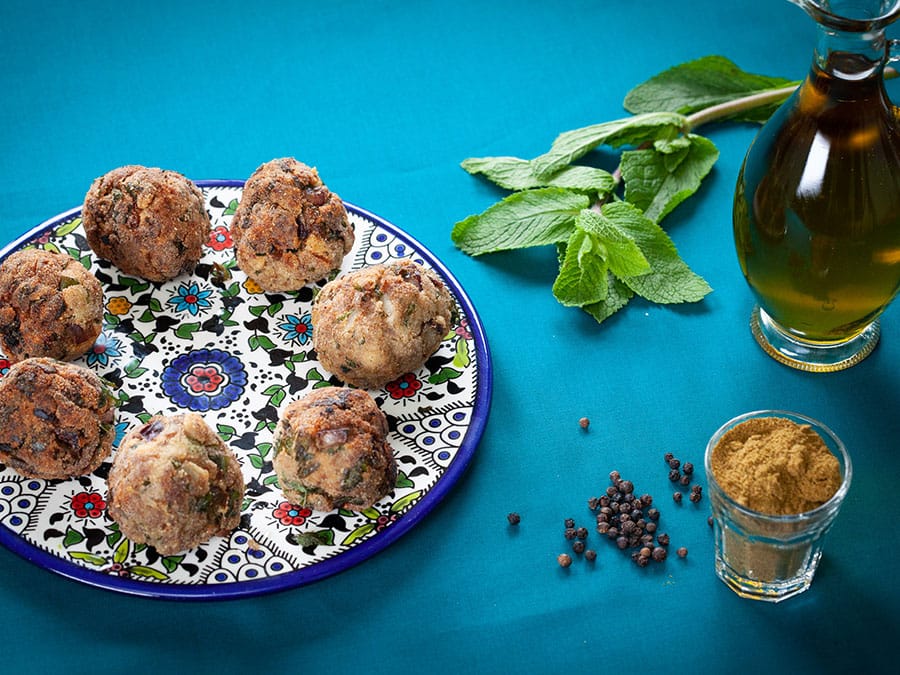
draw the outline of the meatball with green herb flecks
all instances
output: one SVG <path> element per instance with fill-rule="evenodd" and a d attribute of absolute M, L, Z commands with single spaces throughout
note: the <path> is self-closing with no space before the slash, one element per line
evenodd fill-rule
<path fill-rule="evenodd" d="M 113 395 L 100 378 L 89 368 L 48 358 L 29 358 L 14 364 L 0 380 L 0 461 L 22 475 L 46 479 L 64 479 L 87 474 L 97 469 L 111 452 L 114 435 L 115 408 Z"/>
<path fill-rule="evenodd" d="M 452 325 L 454 306 L 449 291 L 434 272 L 410 260 L 400 260 L 391 263 L 363 268 L 337 278 L 325 285 L 317 296 L 312 309 L 313 340 L 320 364 L 345 383 L 364 388 L 380 387 L 407 373 L 419 369 L 438 348 Z"/>
<path fill-rule="evenodd" d="M 316 169 L 292 158 L 281 158 L 262 164 L 247 180 L 231 225 L 237 263 L 243 272 L 267 292 L 278 292 L 298 290 L 308 283 L 323 279 L 340 267 L 343 259 L 354 243 L 354 230 L 341 199 L 324 185 Z"/>
<path fill-rule="evenodd" d="M 231 450 L 197 413 L 171 416 L 158 415 L 126 434 L 116 451 L 108 479 L 110 516 L 117 522 L 121 530 L 132 542 L 152 545 L 160 555 L 171 555 L 199 546 L 214 536 L 227 534 L 239 525 L 244 489 L 244 484 L 239 463 Z"/>
<path fill-rule="evenodd" d="M 101 332 L 103 316 L 103 292 L 99 281 L 78 261 L 66 254 L 37 249 L 26 249 L 11 254 L 0 266 L 0 347 L 12 362 L 31 357 L 47 357 L 62 360 L 72 360 L 87 352 Z"/>
<path fill-rule="evenodd" d="M 394 488 L 397 475 L 396 461 L 387 439 L 388 427 L 386 417 L 369 394 L 362 390 L 338 387 L 328 387 L 315 390 L 288 405 L 281 414 L 273 438 L 275 453 L 273 463 L 282 491 L 293 503 L 320 510 L 340 508 L 362 510 L 371 506 Z"/>
<path fill-rule="evenodd" d="M 156 282 L 163 282 L 194 270 L 201 257 L 203 244 L 208 240 L 211 225 L 201 190 L 186 177 L 174 171 L 129 164 L 113 170 L 95 180 L 86 195 L 82 211 L 83 225 L 89 246 L 98 256 L 115 264 L 122 272 Z"/>

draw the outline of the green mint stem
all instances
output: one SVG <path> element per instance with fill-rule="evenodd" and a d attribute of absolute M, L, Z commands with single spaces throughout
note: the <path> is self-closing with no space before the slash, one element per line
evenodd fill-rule
<path fill-rule="evenodd" d="M 709 107 L 687 116 L 688 129 L 692 130 L 705 124 L 742 112 L 758 107 L 786 100 L 800 85 L 791 85 L 782 88 L 761 92 Z M 900 75 L 898 71 L 891 67 L 885 67 L 884 72 L 884 79 L 892 79 Z"/>

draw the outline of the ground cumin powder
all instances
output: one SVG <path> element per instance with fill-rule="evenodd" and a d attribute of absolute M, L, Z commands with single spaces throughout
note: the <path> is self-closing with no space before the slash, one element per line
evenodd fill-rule
<path fill-rule="evenodd" d="M 731 499 L 752 510 L 769 515 L 791 515 L 811 510 L 827 502 L 839 489 L 842 479 L 839 462 L 820 436 L 808 426 L 780 417 L 763 417 L 750 419 L 728 430 L 719 440 L 712 452 L 710 466 L 716 482 Z"/>

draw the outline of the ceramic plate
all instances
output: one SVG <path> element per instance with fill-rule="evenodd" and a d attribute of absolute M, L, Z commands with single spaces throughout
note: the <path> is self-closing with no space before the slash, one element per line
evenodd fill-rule
<path fill-rule="evenodd" d="M 243 188 L 241 181 L 201 181 L 213 228 L 196 272 L 159 285 L 121 274 L 113 265 L 94 256 L 85 239 L 78 208 L 42 224 L 0 252 L 0 260 L 19 248 L 32 247 L 64 251 L 91 269 L 105 287 L 105 328 L 88 355 L 76 360 L 113 384 L 119 403 L 116 444 L 128 428 L 156 413 L 199 412 L 231 447 L 240 460 L 246 488 L 240 525 L 234 532 L 179 555 L 161 556 L 151 547 L 128 541 L 108 515 L 106 479 L 112 456 L 95 473 L 75 479 L 52 481 L 24 478 L 0 463 L 0 542 L 32 562 L 80 582 L 130 594 L 187 599 L 211 599 L 247 596 L 299 586 L 347 569 L 388 546 L 425 516 L 456 482 L 471 459 L 487 421 L 491 390 L 490 356 L 481 323 L 468 297 L 447 269 L 419 243 L 393 225 L 358 207 L 346 205 L 357 239 L 340 272 L 407 257 L 436 270 L 455 297 L 460 316 L 436 352 L 421 369 L 370 392 L 389 418 L 391 443 L 400 469 L 395 491 L 366 511 L 319 512 L 285 500 L 272 467 L 272 433 L 282 406 L 316 388 L 340 384 L 318 364 L 311 344 L 310 303 L 323 282 L 288 294 L 265 294 L 235 266 L 229 225 Z M 0 378 L 10 365 L 0 352 Z"/>

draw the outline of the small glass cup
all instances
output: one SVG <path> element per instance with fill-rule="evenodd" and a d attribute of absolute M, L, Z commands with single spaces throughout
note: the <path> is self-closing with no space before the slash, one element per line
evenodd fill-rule
<path fill-rule="evenodd" d="M 715 549 L 715 567 L 717 576 L 741 597 L 778 602 L 806 591 L 810 586 L 822 554 L 825 535 L 831 526 L 849 489 L 852 475 L 851 461 L 841 440 L 825 424 L 799 414 L 777 410 L 761 410 L 739 416 L 722 425 L 709 440 L 704 459 L 710 500 L 714 521 Z M 723 435 L 730 429 L 751 418 L 778 417 L 809 426 L 820 436 L 839 461 L 842 479 L 839 489 L 827 502 L 812 510 L 797 514 L 778 516 L 764 514 L 745 507 L 730 498 L 717 483 L 711 468 L 712 452 Z"/>

